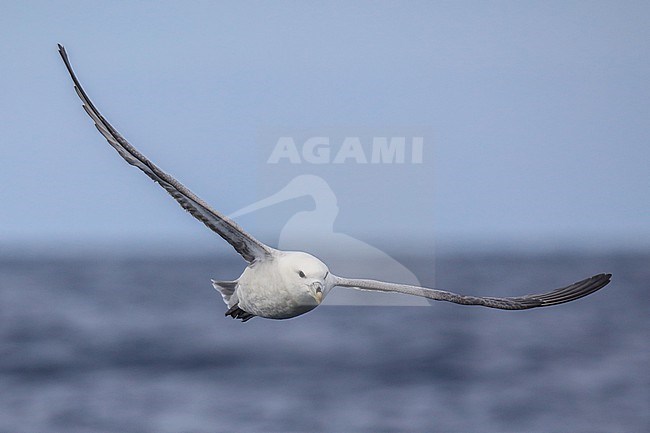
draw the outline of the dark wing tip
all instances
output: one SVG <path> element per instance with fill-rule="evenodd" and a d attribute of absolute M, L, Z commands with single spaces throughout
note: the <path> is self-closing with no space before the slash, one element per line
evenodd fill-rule
<path fill-rule="evenodd" d="M 606 286 L 611 281 L 612 273 L 601 273 L 570 285 L 535 297 L 541 301 L 541 306 L 557 305 L 579 299 L 595 292 Z"/>
<path fill-rule="evenodd" d="M 564 287 L 559 288 L 546 293 L 510 298 L 482 298 L 489 301 L 488 307 L 519 310 L 533 308 L 557 305 L 573 301 L 589 295 L 599 290 L 609 284 L 612 274 L 601 273 Z"/>

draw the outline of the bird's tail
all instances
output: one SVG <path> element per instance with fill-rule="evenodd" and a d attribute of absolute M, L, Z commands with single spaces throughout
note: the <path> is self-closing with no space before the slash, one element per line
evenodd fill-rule
<path fill-rule="evenodd" d="M 232 281 L 221 281 L 211 280 L 214 288 L 219 291 L 226 305 L 230 307 L 238 302 L 236 298 L 235 291 L 238 280 Z"/>

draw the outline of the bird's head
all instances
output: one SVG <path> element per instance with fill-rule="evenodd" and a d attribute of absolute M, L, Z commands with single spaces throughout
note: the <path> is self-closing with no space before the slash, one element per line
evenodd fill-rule
<path fill-rule="evenodd" d="M 287 285 L 298 292 L 305 302 L 310 304 L 315 301 L 317 307 L 324 299 L 333 286 L 333 280 L 328 268 L 324 263 L 312 255 L 302 252 L 283 252 L 280 258 L 282 269 Z"/>

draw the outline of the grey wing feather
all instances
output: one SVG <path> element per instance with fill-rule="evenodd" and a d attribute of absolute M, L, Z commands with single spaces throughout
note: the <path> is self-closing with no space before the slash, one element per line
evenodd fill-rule
<path fill-rule="evenodd" d="M 183 208 L 213 231 L 217 233 L 232 246 L 246 261 L 251 262 L 271 254 L 272 249 L 257 240 L 243 230 L 239 225 L 211 207 L 171 176 L 160 169 L 137 150 L 101 115 L 83 89 L 71 67 L 65 48 L 59 44 L 59 52 L 74 83 L 74 89 L 83 103 L 83 107 L 87 113 L 93 120 L 97 129 L 125 161 L 141 170 L 155 182 L 161 185 Z"/>
<path fill-rule="evenodd" d="M 338 277 L 335 285 L 365 290 L 402 293 L 412 295 L 419 296 L 434 300 L 451 302 L 464 305 L 477 305 L 492 308 L 511 310 L 518 310 L 562 304 L 584 297 L 602 288 L 610 282 L 611 274 L 599 274 L 575 283 L 546 293 L 513 297 L 482 297 L 466 296 L 442 290 L 432 289 L 373 280 L 357 279 L 350 279 Z"/>

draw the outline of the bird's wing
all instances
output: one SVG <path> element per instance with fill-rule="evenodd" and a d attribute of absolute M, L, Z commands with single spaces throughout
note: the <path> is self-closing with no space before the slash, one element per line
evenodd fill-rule
<path fill-rule="evenodd" d="M 434 300 L 451 302 L 464 305 L 476 305 L 499 309 L 518 310 L 555 305 L 572 301 L 588 295 L 602 288 L 610 282 L 611 274 L 599 274 L 565 287 L 559 288 L 546 293 L 516 297 L 481 297 L 465 296 L 446 291 L 380 281 L 360 279 L 349 279 L 335 276 L 335 285 L 363 290 L 401 293 L 423 297 Z"/>
<path fill-rule="evenodd" d="M 102 116 L 86 94 L 73 71 L 64 47 L 59 44 L 59 52 L 74 83 L 74 87 L 83 104 L 83 108 L 93 120 L 98 130 L 107 140 L 110 145 L 130 164 L 140 169 L 155 182 L 162 186 L 183 208 L 228 242 L 247 262 L 252 262 L 272 254 L 272 249 L 254 238 L 243 230 L 239 225 L 211 207 L 171 176 L 160 169 L 137 150 Z"/>

